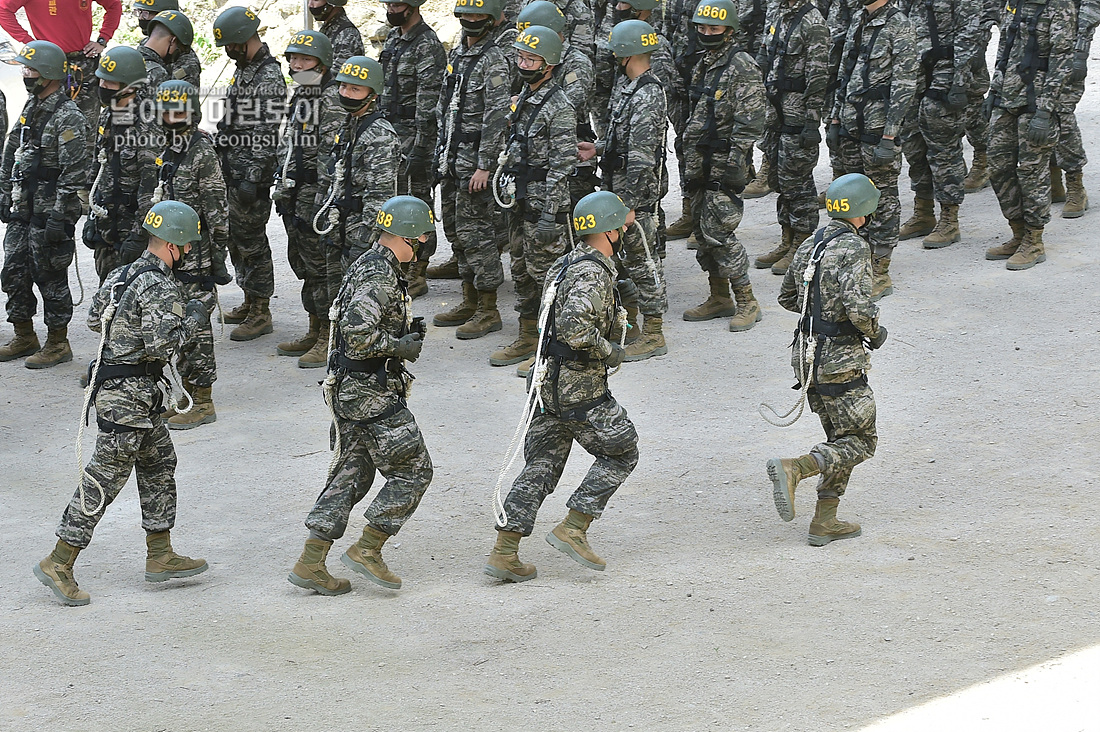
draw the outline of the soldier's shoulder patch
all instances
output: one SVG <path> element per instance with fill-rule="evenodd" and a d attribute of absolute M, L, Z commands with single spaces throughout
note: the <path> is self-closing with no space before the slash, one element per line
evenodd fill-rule
<path fill-rule="evenodd" d="M 494 88 L 500 86 L 505 83 L 504 78 L 501 76 L 497 75 L 490 78 L 490 83 Z"/>
<path fill-rule="evenodd" d="M 571 71 L 565 75 L 564 79 L 567 84 L 571 84 L 577 81 L 579 77 L 577 73 Z"/>
<path fill-rule="evenodd" d="M 66 129 L 60 133 L 59 137 L 63 143 L 66 143 L 72 141 L 76 135 L 73 129 Z"/>
<path fill-rule="evenodd" d="M 173 78 L 177 80 L 184 79 L 186 76 L 186 70 L 182 69 L 176 69 L 173 73 Z"/>
<path fill-rule="evenodd" d="M 598 292 L 593 291 L 589 296 L 591 302 L 595 311 L 598 312 L 604 310 L 605 306 L 604 300 Z"/>
<path fill-rule="evenodd" d="M 171 309 L 173 314 L 180 318 L 184 317 L 185 312 L 183 307 L 178 301 L 173 303 Z"/>

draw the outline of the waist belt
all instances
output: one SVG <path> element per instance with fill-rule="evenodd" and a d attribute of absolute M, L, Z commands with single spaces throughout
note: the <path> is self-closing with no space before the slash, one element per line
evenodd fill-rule
<path fill-rule="evenodd" d="M 813 319 L 813 333 L 819 335 L 831 338 L 835 338 L 848 336 L 861 337 L 863 333 L 849 321 L 836 322 L 817 319 Z M 804 323 L 799 330 L 804 333 L 808 333 L 808 328 Z"/>
<path fill-rule="evenodd" d="M 109 434 L 133 432 L 142 429 L 142 428 L 110 422 L 97 415 L 97 426 L 101 432 Z"/>
<path fill-rule="evenodd" d="M 198 273 L 187 272 L 176 272 L 175 275 L 178 281 L 183 284 L 194 284 L 199 286 L 199 288 L 205 291 L 213 291 L 216 284 L 212 276 L 205 275 Z"/>
<path fill-rule="evenodd" d="M 396 415 L 407 408 L 406 402 L 403 398 L 399 397 L 396 403 L 383 411 L 369 418 L 362 420 L 353 420 L 354 424 L 363 427 L 383 421 Z"/>
<path fill-rule="evenodd" d="M 302 184 L 314 184 L 318 182 L 318 177 L 316 169 L 309 169 L 302 171 L 297 171 L 292 175 L 288 175 L 288 178 Z"/>
<path fill-rule="evenodd" d="M 390 108 L 389 113 L 387 117 L 391 119 L 402 120 L 411 120 L 416 118 L 416 106 L 415 105 L 410 105 L 394 106 Z"/>
<path fill-rule="evenodd" d="M 463 131 L 453 135 L 453 142 L 457 144 L 474 143 L 479 143 L 481 139 L 481 131 L 467 132 Z"/>
<path fill-rule="evenodd" d="M 361 373 L 374 374 L 385 368 L 388 357 L 375 357 L 364 359 L 353 359 L 346 356 L 340 352 L 333 353 L 333 365 L 338 368 L 352 374 Z"/>
<path fill-rule="evenodd" d="M 575 349 L 560 341 L 551 339 L 547 341 L 545 348 L 545 353 L 549 356 L 558 358 L 562 360 L 585 364 L 592 362 L 596 360 L 586 351 L 582 351 Z"/>
<path fill-rule="evenodd" d="M 840 135 L 848 139 L 857 141 L 872 145 L 877 145 L 881 139 L 881 135 L 866 134 L 854 135 L 850 133 L 847 129 L 841 126 L 840 131 Z"/>
<path fill-rule="evenodd" d="M 531 209 L 525 206 L 522 215 L 525 221 L 535 223 L 542 217 L 542 212 L 537 210 Z M 554 217 L 555 223 L 562 224 L 570 224 L 569 212 L 557 212 Z"/>
<path fill-rule="evenodd" d="M 803 126 L 795 125 L 781 124 L 778 129 L 781 134 L 800 135 L 804 129 Z"/>
<path fill-rule="evenodd" d="M 562 411 L 561 415 L 556 415 L 561 419 L 571 421 L 582 422 L 586 420 L 588 412 L 598 406 L 611 400 L 611 396 L 609 392 L 605 392 L 604 394 L 595 399 L 574 405 Z"/>
<path fill-rule="evenodd" d="M 163 378 L 163 372 L 164 362 L 143 362 L 138 364 L 114 364 L 104 363 L 100 365 L 97 373 L 95 386 L 97 387 L 109 380 L 121 378 L 143 377 L 148 376 L 157 379 Z M 94 369 L 95 361 L 89 367 Z"/>
<path fill-rule="evenodd" d="M 868 382 L 866 375 L 864 374 L 850 381 L 841 383 L 815 384 L 809 387 L 809 391 L 815 391 L 822 396 L 835 397 L 840 396 L 851 390 L 861 387 L 867 386 Z"/>

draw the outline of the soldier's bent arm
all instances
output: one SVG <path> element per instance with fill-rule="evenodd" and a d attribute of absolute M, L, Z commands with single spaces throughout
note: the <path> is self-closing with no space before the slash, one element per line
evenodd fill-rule
<path fill-rule="evenodd" d="M 627 155 L 625 176 L 626 184 L 618 193 L 624 204 L 631 209 L 637 208 L 639 196 L 660 198 L 657 176 L 657 156 L 659 148 L 663 147 L 666 115 L 666 102 L 664 92 L 659 84 L 647 84 L 636 90 L 631 101 L 631 117 L 629 121 L 629 138 L 626 142 Z"/>
<path fill-rule="evenodd" d="M 786 310 L 797 313 L 801 312 L 798 288 L 794 268 L 788 267 L 783 279 L 778 297 L 778 303 Z"/>
<path fill-rule="evenodd" d="M 980 0 L 955 0 L 953 4 L 956 33 L 953 45 L 953 85 L 965 87 L 971 85 L 973 74 L 973 62 L 979 53 L 984 54 L 985 48 L 981 46 L 980 41 L 983 37 L 982 24 L 982 6 Z"/>
<path fill-rule="evenodd" d="M 747 165 L 751 160 L 753 144 L 763 135 L 765 123 L 765 99 L 763 83 L 758 68 L 742 54 L 734 62 L 737 73 L 727 75 L 724 81 L 726 85 L 723 97 L 733 104 L 732 115 L 733 123 L 729 132 L 730 149 L 728 162 L 731 168 L 738 167 L 747 171 Z"/>
<path fill-rule="evenodd" d="M 498 47 L 484 50 L 486 58 L 478 64 L 476 76 L 466 83 L 473 84 L 476 80 L 480 81 L 480 88 L 484 101 L 477 167 L 482 170 L 492 170 L 496 165 L 497 158 L 504 145 L 506 119 L 510 104 L 510 99 L 508 82 L 509 75 L 504 55 Z M 468 87 L 468 92 L 473 91 L 475 87 Z"/>
<path fill-rule="evenodd" d="M 89 166 L 89 152 L 86 144 L 87 134 L 87 123 L 82 113 L 74 105 L 61 114 L 62 106 L 49 124 L 56 124 L 56 137 L 58 145 L 58 161 L 60 172 L 56 188 L 56 200 L 53 210 L 63 213 L 68 220 L 74 221 L 81 216 L 81 203 L 77 196 L 78 192 L 87 188 L 90 182 L 87 177 Z"/>
<path fill-rule="evenodd" d="M 349 297 L 347 309 L 339 324 L 340 332 L 347 341 L 350 356 L 359 358 L 366 354 L 381 354 L 392 355 L 398 339 L 383 330 L 380 326 L 383 308 L 389 301 L 389 296 L 380 285 L 368 281 L 360 284 Z"/>
<path fill-rule="evenodd" d="M 1036 100 L 1036 109 L 1053 112 L 1057 107 L 1063 94 L 1069 89 L 1073 65 L 1073 51 L 1076 40 L 1077 19 L 1075 6 L 1073 0 L 1050 0 L 1045 11 L 1050 14 L 1050 44 L 1048 69 L 1043 87 Z"/>
<path fill-rule="evenodd" d="M 546 199 L 542 211 L 547 212 L 554 212 L 568 207 L 570 200 L 569 186 L 567 180 L 575 168 L 577 161 L 576 149 L 577 143 L 576 134 L 577 118 L 573 107 L 562 93 L 561 104 L 557 106 L 547 123 L 549 137 L 550 165 L 546 178 Z M 551 105 L 547 104 L 542 111 L 547 111 Z"/>
<path fill-rule="evenodd" d="M 849 321 L 865 335 L 871 339 L 878 334 L 878 308 L 871 298 L 872 275 L 870 257 L 860 254 L 853 248 L 846 248 L 837 249 L 838 260 L 836 264 L 841 299 Z M 859 241 L 860 247 L 867 247 L 866 243 Z"/>
<path fill-rule="evenodd" d="M 416 119 L 416 138 L 412 149 L 430 155 L 436 143 L 437 125 L 436 106 L 441 96 L 446 62 L 445 53 L 440 44 L 421 44 L 423 52 L 417 59 Z"/>
<path fill-rule="evenodd" d="M 18 126 L 14 126 L 8 134 L 6 138 L 2 159 L 2 175 L 0 175 L 0 192 L 7 196 L 11 196 L 13 187 L 11 178 L 14 166 L 14 155 L 19 143 L 19 130 Z M 26 110 L 23 111 L 24 117 L 27 113 Z"/>
<path fill-rule="evenodd" d="M 803 95 L 803 104 L 809 118 L 819 120 L 827 110 L 826 92 L 828 85 L 828 62 L 829 38 L 826 26 L 822 23 L 809 23 L 804 17 L 803 24 L 804 71 L 806 82 L 806 89 Z"/>
<path fill-rule="evenodd" d="M 575 350 L 591 350 L 602 360 L 611 353 L 613 347 L 596 326 L 600 314 L 606 307 L 604 288 L 600 286 L 601 276 L 589 277 L 584 270 L 601 266 L 588 262 L 572 265 L 576 271 L 567 276 L 558 292 L 558 310 L 556 320 L 558 327 L 557 338 Z"/>
<path fill-rule="evenodd" d="M 890 80 L 890 97 L 887 104 L 885 126 L 883 132 L 883 137 L 895 137 L 899 135 L 906 115 L 915 95 L 918 67 L 918 56 L 915 36 L 911 22 L 904 15 L 896 14 L 888 23 L 893 29 L 894 33 L 891 42 L 892 64 L 892 76 Z"/>
<path fill-rule="evenodd" d="M 153 360 L 168 362 L 182 345 L 195 337 L 197 330 L 195 320 L 184 316 L 184 301 L 177 286 L 166 280 L 159 280 L 138 295 L 134 300 L 141 309 L 141 335 L 147 355 Z"/>

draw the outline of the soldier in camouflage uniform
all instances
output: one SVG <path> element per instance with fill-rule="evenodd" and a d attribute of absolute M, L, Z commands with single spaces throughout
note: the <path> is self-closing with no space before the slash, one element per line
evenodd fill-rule
<path fill-rule="evenodd" d="M 407 3 L 386 3 L 387 23 L 392 26 L 379 59 L 383 66 L 385 85 L 381 95 L 381 109 L 399 136 L 402 161 L 398 173 L 398 193 L 417 196 L 434 209 L 432 158 L 438 135 L 436 111 L 446 70 L 446 53 L 434 30 L 423 19 L 418 9 L 424 0 L 411 0 Z M 426 270 L 437 245 L 436 233 L 432 232 L 408 271 L 410 295 L 415 298 L 427 293 Z"/>
<path fill-rule="evenodd" d="M 7 224 L 4 239 L 4 259 L 0 282 L 6 297 L 7 320 L 15 325 L 15 337 L 0 349 L 0 360 L 7 361 L 29 355 L 24 364 L 34 370 L 73 360 L 67 334 L 73 307 L 67 271 L 75 252 L 75 223 L 81 214 L 81 203 L 76 193 L 87 189 L 89 162 L 88 131 L 85 116 L 63 89 L 65 55 L 58 46 L 46 41 L 32 41 L 23 47 L 16 59 L 23 67 L 23 80 L 28 90 L 28 100 L 6 140 L 0 178 L 0 220 Z M 36 284 L 40 291 L 48 337 L 41 349 L 31 321 L 38 305 L 32 289 Z"/>
<path fill-rule="evenodd" d="M 909 165 L 910 184 L 915 196 L 913 216 L 899 228 L 899 239 L 903 240 L 923 236 L 923 247 L 927 249 L 943 248 L 961 239 L 958 221 L 958 209 L 965 195 L 964 184 L 966 169 L 962 145 L 969 91 L 973 86 L 974 59 L 979 51 L 981 8 L 979 0 L 915 0 L 909 14 L 918 43 L 920 70 L 915 97 L 907 115 L 902 134 L 902 148 Z M 932 200 L 939 201 L 941 212 L 937 221 Z"/>
<path fill-rule="evenodd" d="M 1078 12 L 1073 67 L 1069 87 L 1060 98 L 1058 107 L 1060 130 L 1058 141 L 1055 146 L 1051 171 L 1053 189 L 1060 180 L 1062 171 L 1066 173 L 1066 182 L 1062 197 L 1065 203 L 1061 213 L 1062 218 L 1077 218 L 1083 215 L 1088 206 L 1088 198 L 1083 183 L 1083 169 L 1087 162 L 1083 141 L 1075 113 L 1076 108 L 1083 95 L 1090 47 L 1100 16 L 1100 2 L 1096 0 L 1074 0 Z M 1058 198 L 1052 194 L 1052 203 Z"/>
<path fill-rule="evenodd" d="M 765 136 L 762 144 L 769 189 L 777 191 L 777 220 L 781 227 L 781 242 L 772 251 L 754 259 L 754 267 L 769 268 L 776 274 L 784 274 L 799 245 L 816 229 L 819 221 L 813 172 L 819 157 L 821 137 L 821 116 L 825 111 L 828 76 L 828 29 L 823 18 L 812 3 L 802 0 L 784 0 L 770 24 L 758 60 L 762 68 L 765 91 L 768 100 Z"/>
<path fill-rule="evenodd" d="M 478 338 L 502 328 L 497 302 L 497 291 L 504 279 L 499 246 L 501 217 L 493 200 L 491 185 L 502 146 L 509 99 L 509 71 L 504 53 L 493 38 L 492 23 L 501 6 L 498 0 L 487 0 L 481 9 L 459 0 L 453 11 L 463 25 L 462 41 L 451 50 L 436 115 L 441 120 L 435 164 L 439 180 L 444 231 L 452 247 L 462 284 L 462 300 L 455 307 L 434 316 L 433 324 L 440 327 L 457 326 L 456 337 L 463 339 Z"/>
<path fill-rule="evenodd" d="M 686 193 L 685 170 L 686 159 L 683 144 L 683 137 L 691 107 L 688 92 L 695 64 L 702 55 L 697 43 L 697 36 L 692 19 L 697 3 L 692 0 L 665 0 L 659 4 L 658 14 L 649 19 L 660 35 L 670 42 L 676 71 L 679 77 L 673 87 L 665 89 L 668 99 L 670 120 L 674 130 L 674 148 L 677 159 L 678 175 L 682 196 L 681 216 L 665 228 L 664 236 L 671 240 L 686 238 L 693 234 L 694 218 L 691 209 L 691 197 Z"/>
<path fill-rule="evenodd" d="M 826 20 L 829 32 L 828 83 L 826 90 L 826 113 L 830 112 L 839 83 L 843 52 L 848 35 L 853 25 L 857 24 L 862 16 L 862 0 L 826 0 L 818 5 Z M 842 175 L 841 167 L 835 149 L 828 147 L 833 179 Z M 821 189 L 818 199 L 818 208 L 825 208 L 825 190 Z M 827 130 L 830 122 L 826 117 L 823 121 Z"/>
<path fill-rule="evenodd" d="M 333 55 L 330 41 L 319 31 L 303 30 L 293 36 L 285 52 L 291 77 L 297 84 L 290 102 L 287 125 L 280 140 L 277 156 L 280 165 L 272 197 L 288 235 L 288 259 L 295 274 L 302 281 L 301 300 L 309 319 L 309 328 L 304 336 L 277 344 L 278 355 L 297 357 L 300 368 L 323 367 L 327 362 L 329 309 L 335 290 L 329 294 L 327 248 L 313 227 L 313 220 L 318 208 L 319 185 L 318 166 L 319 150 L 332 144 L 346 117 L 339 102 L 338 85 L 331 70 Z"/>
<path fill-rule="evenodd" d="M 244 303 L 224 314 L 224 322 L 238 324 L 230 334 L 231 341 L 249 341 L 274 331 L 268 302 L 274 291 L 273 259 L 266 229 L 272 206 L 270 192 L 278 164 L 276 154 L 280 130 L 286 109 L 287 87 L 280 65 L 258 34 L 259 16 L 247 9 L 236 5 L 225 10 L 214 20 L 214 41 L 237 66 L 227 91 L 224 114 L 218 123 L 215 141 L 227 190 L 231 215 L 229 248 L 238 284 L 244 292 Z"/>
<path fill-rule="evenodd" d="M 384 117 L 378 103 L 383 84 L 383 69 L 376 60 L 363 56 L 351 56 L 335 77 L 339 85 L 338 100 L 346 115 L 332 146 L 319 160 L 320 186 L 320 211 L 314 219 L 314 226 L 326 239 L 326 246 L 341 257 L 342 272 L 372 246 L 372 230 L 376 215 L 381 205 L 396 194 L 396 179 L 399 162 L 399 142 L 393 127 Z M 330 266 L 329 291 L 334 295 L 341 285 Z"/>
<path fill-rule="evenodd" d="M 147 238 L 142 230 L 139 212 L 148 210 L 149 200 L 139 198 L 142 178 L 151 176 L 160 139 L 159 128 L 140 108 L 140 100 L 146 97 L 143 88 L 146 82 L 145 63 L 137 49 L 116 47 L 100 55 L 96 75 L 99 80 L 99 96 L 104 105 L 100 114 L 90 177 L 93 186 L 90 192 L 91 212 L 84 225 L 82 236 L 84 244 L 94 250 L 96 269 L 101 284 L 114 269 L 137 258 L 145 248 Z"/>
<path fill-rule="evenodd" d="M 165 10 L 160 12 L 149 21 L 149 35 L 137 48 L 145 62 L 149 89 L 156 90 L 162 82 L 173 78 L 168 69 L 179 63 L 186 53 L 191 52 L 190 48 L 193 41 L 193 27 L 188 17 L 178 10 Z M 192 81 L 193 85 L 198 86 L 198 82 Z"/>
<path fill-rule="evenodd" d="M 603 176 L 602 189 L 617 194 L 634 216 L 634 224 L 626 230 L 618 260 L 626 274 L 639 291 L 637 301 L 625 303 L 629 322 L 635 329 L 639 312 L 644 316 L 643 331 L 632 339 L 627 336 L 626 361 L 635 361 L 666 354 L 668 350 L 663 334 L 663 317 L 668 307 L 663 261 L 657 253 L 658 207 L 668 189 L 665 147 L 667 124 L 666 96 L 661 82 L 650 67 L 652 49 L 657 47 L 659 38 L 652 26 L 643 20 L 626 20 L 615 25 L 610 34 L 610 48 L 625 70 L 617 78 L 612 97 L 610 123 L 606 137 L 594 144 L 578 143 L 581 159 L 600 153 Z"/>
<path fill-rule="evenodd" d="M 988 121 L 982 113 L 982 106 L 990 85 L 990 75 L 986 57 L 986 52 L 991 39 L 992 26 L 996 23 L 1003 3 L 993 0 L 981 0 L 982 12 L 979 24 L 976 53 L 972 61 L 972 83 L 968 91 L 968 105 L 966 113 L 966 137 L 973 148 L 973 161 L 964 183 L 964 193 L 973 193 L 990 186 L 987 161 L 988 135 Z"/>
<path fill-rule="evenodd" d="M 554 262 L 570 248 L 569 211 L 569 178 L 577 163 L 576 113 L 553 68 L 561 62 L 562 45 L 559 34 L 544 26 L 530 26 L 516 38 L 514 47 L 519 51 L 517 65 L 526 85 L 508 117 L 509 131 L 502 165 L 508 181 L 505 194 L 515 202 L 509 215 L 511 272 L 517 296 L 520 330 L 516 341 L 490 355 L 490 365 L 503 366 L 533 358 L 537 343 L 536 323 L 540 297 L 547 271 Z"/>
<path fill-rule="evenodd" d="M 873 456 L 877 445 L 875 398 L 865 376 L 871 365 L 864 345 L 874 351 L 885 343 L 888 331 L 878 323 L 878 309 L 871 296 L 871 245 L 860 231 L 880 200 L 879 190 L 863 174 L 848 174 L 834 181 L 827 191 L 826 208 L 833 221 L 802 243 L 786 273 L 778 299 L 781 307 L 801 315 L 792 354 L 792 365 L 811 410 L 818 415 L 827 438 L 799 458 L 768 460 L 767 468 L 777 509 L 783 521 L 793 520 L 795 488 L 801 480 L 820 474 L 815 514 L 809 527 L 809 545 L 816 546 L 861 535 L 861 526 L 835 518 L 840 497 L 844 495 L 853 467 Z M 808 349 L 816 349 L 809 374 Z M 815 271 L 807 283 L 806 274 L 812 262 Z"/>
<path fill-rule="evenodd" d="M 318 30 L 330 40 L 333 50 L 333 62 L 332 69 L 340 69 L 351 56 L 364 55 L 365 51 L 362 34 L 346 14 L 345 8 L 348 0 L 308 0 L 309 10 L 314 19 L 323 23 Z"/>
<path fill-rule="evenodd" d="M 169 79 L 185 80 L 197 88 L 201 86 L 201 63 L 189 40 L 178 55 L 174 57 L 172 61 L 164 63 Z M 165 11 L 180 11 L 178 0 L 134 0 L 133 11 L 137 19 L 141 32 L 148 37 L 152 29 L 152 20 L 159 13 Z M 149 39 L 145 38 L 139 45 L 145 45 Z"/>
<path fill-rule="evenodd" d="M 1006 266 L 1008 270 L 1025 270 L 1046 259 L 1043 229 L 1050 219 L 1051 183 L 1049 164 L 1060 132 L 1059 104 L 1071 89 L 1078 15 L 1073 0 L 1047 0 L 1041 3 L 1023 2 L 1005 8 L 1000 23 L 1001 33 L 996 67 L 984 109 L 991 115 L 989 153 L 990 177 L 1003 214 L 1013 230 L 1013 239 L 986 251 L 986 258 L 992 260 L 1007 259 Z"/>
<path fill-rule="evenodd" d="M 191 254 L 174 271 L 182 292 L 187 299 L 201 301 L 211 313 L 217 305 L 215 285 L 225 285 L 232 281 L 226 267 L 227 247 L 229 235 L 229 210 L 225 186 L 212 138 L 198 127 L 200 112 L 198 88 L 183 80 L 169 80 L 158 87 L 156 95 L 157 116 L 164 131 L 164 147 L 156 158 L 156 187 L 147 195 L 143 193 L 141 199 L 158 203 L 163 200 L 179 201 L 195 210 L 201 221 L 201 238 L 193 245 Z M 169 429 L 189 429 L 217 421 L 211 395 L 212 387 L 217 378 L 213 332 L 209 322 L 199 327 L 194 337 L 178 349 L 177 367 L 185 388 L 194 403 L 188 412 L 165 411 L 163 417 Z"/>
<path fill-rule="evenodd" d="M 196 575 L 209 569 L 206 561 L 178 555 L 172 550 L 169 532 L 174 527 L 176 510 L 175 451 L 161 416 L 163 369 L 181 345 L 192 338 L 199 327 L 209 323 L 209 313 L 201 301 L 185 301 L 172 273 L 199 237 L 199 217 L 185 204 L 165 201 L 154 206 L 144 218 L 144 227 L 149 233 L 148 249 L 133 263 L 115 270 L 94 296 L 87 320 L 91 330 L 102 333 L 99 352 L 93 367 L 84 406 L 94 403 L 99 431 L 91 460 L 82 471 L 80 485 L 65 510 L 56 533 L 59 539 L 53 552 L 34 567 L 34 575 L 66 605 L 88 605 L 90 595 L 78 587 L 72 568 L 78 553 L 89 545 L 95 527 L 136 468 L 143 527 L 147 533 L 146 581 L 157 582 Z"/>
<path fill-rule="evenodd" d="M 702 321 L 731 316 L 728 328 L 735 333 L 750 329 L 763 317 L 748 276 L 748 257 L 735 232 L 743 213 L 742 192 L 749 178 L 753 144 L 764 131 L 766 101 L 760 72 L 754 60 L 732 40 L 738 24 L 735 7 L 730 0 L 702 0 L 693 15 L 697 30 L 697 44 L 706 51 L 695 67 L 691 94 L 692 104 L 684 136 L 686 193 L 691 196 L 696 238 L 700 244 L 695 258 L 709 278 L 710 294 L 703 304 L 683 312 L 684 321 Z M 736 301 L 730 296 L 731 284 Z"/>
<path fill-rule="evenodd" d="M 889 273 L 890 258 L 897 244 L 900 219 L 897 180 L 901 168 L 900 141 L 904 120 L 913 101 L 917 78 L 918 58 L 912 24 L 891 0 L 876 0 L 866 6 L 853 25 L 845 43 L 839 81 L 828 130 L 828 142 L 842 173 L 858 172 L 868 175 L 882 194 L 877 213 L 867 227 L 867 236 L 873 247 L 872 261 L 874 274 L 873 295 L 876 299 L 893 293 L 893 285 Z"/>
<path fill-rule="evenodd" d="M 532 368 L 531 384 L 534 414 L 524 440 L 525 466 L 514 482 L 497 519 L 497 539 L 483 572 L 504 581 L 521 582 L 536 578 L 536 567 L 518 560 L 520 538 L 531 535 L 540 506 L 557 487 L 575 440 L 596 459 L 583 481 L 567 502 L 569 513 L 546 537 L 549 543 L 585 567 L 603 572 L 607 564 L 592 550 L 585 535 L 592 521 L 601 516 L 608 502 L 636 466 L 639 458 L 637 431 L 625 412 L 608 390 L 608 370 L 618 368 L 626 354 L 623 346 L 611 339 L 613 328 L 625 320 L 616 286 L 613 258 L 622 245 L 624 228 L 631 225 L 629 210 L 613 192 L 601 191 L 586 196 L 573 211 L 573 226 L 580 240 L 575 250 L 559 258 L 547 273 L 540 360 Z"/>
<path fill-rule="evenodd" d="M 422 318 L 412 319 L 409 297 L 401 266 L 415 258 L 417 247 L 435 227 L 429 207 L 413 196 L 397 196 L 385 202 L 375 214 L 380 233 L 374 246 L 352 264 L 334 301 L 333 345 L 324 394 L 332 415 L 332 440 L 335 451 L 326 484 L 305 522 L 310 534 L 302 554 L 288 578 L 295 585 L 327 595 L 344 594 L 350 589 L 350 582 L 332 577 L 324 564 L 333 541 L 344 535 L 353 507 L 365 498 L 379 471 L 387 481 L 365 512 L 367 523 L 359 540 L 340 558 L 347 567 L 385 588 L 400 589 L 402 580 L 388 568 L 381 555 L 382 544 L 398 532 L 414 512 L 433 477 L 432 461 L 406 399 L 412 377 L 404 363 L 416 361 L 421 352 L 424 329 Z"/>
<path fill-rule="evenodd" d="M 596 24 L 592 8 L 588 0 L 551 0 L 562 12 L 566 19 L 565 40 L 592 59 L 595 52 L 595 34 Z"/>

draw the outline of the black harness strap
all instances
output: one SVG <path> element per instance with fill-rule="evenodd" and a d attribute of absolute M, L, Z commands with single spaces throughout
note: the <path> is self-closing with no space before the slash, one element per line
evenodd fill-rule
<path fill-rule="evenodd" d="M 1050 57 L 1038 55 L 1038 47 L 1037 26 L 1041 18 L 1045 4 L 1037 7 L 1035 14 L 1028 18 L 1026 27 L 1027 37 L 1024 55 L 1017 67 L 1017 71 L 1027 86 L 1028 112 L 1034 113 L 1036 96 L 1034 85 L 1036 71 L 1047 71 Z M 995 69 L 1000 72 L 1003 79 L 1008 67 L 1014 45 L 1018 39 L 1020 28 L 1024 21 L 1018 5 L 1013 14 L 1013 18 L 1007 30 L 1004 48 L 995 65 Z"/>
<path fill-rule="evenodd" d="M 765 56 L 766 68 L 762 71 L 765 82 L 765 94 L 777 113 L 780 124 L 779 132 L 783 134 L 800 134 L 803 126 L 786 124 L 783 112 L 783 102 L 788 93 L 804 93 L 806 89 L 806 76 L 787 77 L 785 60 L 793 33 L 806 15 L 815 6 L 810 2 L 806 2 L 794 14 L 784 36 L 781 48 L 776 33 L 772 32 L 770 42 L 767 46 Z M 776 69 L 775 81 L 769 83 L 767 80 L 772 69 Z"/>
<path fill-rule="evenodd" d="M 361 135 L 377 120 L 383 118 L 382 112 L 376 109 L 372 113 L 361 118 L 356 122 L 355 118 L 349 116 L 341 133 L 339 147 L 334 150 L 330 174 L 334 174 L 336 160 L 341 159 L 344 165 L 344 178 L 342 196 L 333 202 L 340 214 L 339 221 L 339 245 L 345 256 L 349 250 L 346 237 L 347 218 L 350 213 L 362 211 L 362 201 L 360 197 L 351 196 L 349 181 L 353 171 L 352 161 L 355 144 Z M 355 134 L 347 134 L 345 139 L 345 133 L 350 133 L 353 129 Z"/>
<path fill-rule="evenodd" d="M 610 190 L 611 175 L 615 172 L 626 168 L 627 156 L 624 152 L 620 151 L 619 129 L 626 120 L 625 114 L 635 94 L 646 86 L 651 85 L 661 86 L 659 79 L 651 75 L 643 75 L 630 95 L 624 96 L 619 106 L 613 111 L 607 137 L 604 153 L 599 162 L 599 167 L 603 175 L 603 185 Z M 667 152 L 662 137 L 662 142 L 659 146 L 658 157 L 656 169 L 659 173 L 663 169 Z"/>
<path fill-rule="evenodd" d="M 924 8 L 928 26 L 931 49 L 922 54 L 920 61 L 925 77 L 925 96 L 933 100 L 942 102 L 946 100 L 946 90 L 932 89 L 933 74 L 936 63 L 942 60 L 949 60 L 954 58 L 954 48 L 943 44 L 939 33 L 938 22 L 935 12 L 935 4 L 933 0 L 924 0 Z M 952 1 L 950 8 L 953 14 L 956 5 Z"/>
<path fill-rule="evenodd" d="M 383 50 L 379 57 L 386 77 L 385 86 L 391 90 L 389 102 L 386 106 L 385 111 L 388 120 L 400 122 L 405 122 L 416 119 L 416 105 L 399 105 L 402 90 L 399 83 L 398 67 L 404 52 L 412 45 L 411 41 L 404 41 L 398 36 L 394 37 L 398 39 Z"/>
<path fill-rule="evenodd" d="M 884 10 L 883 23 L 874 27 L 867 43 L 862 42 L 868 16 L 864 15 L 853 39 L 853 44 L 844 63 L 844 72 L 841 79 L 841 89 L 847 101 L 847 88 L 857 63 L 862 63 L 861 76 L 862 88 L 854 94 L 859 100 L 848 100 L 856 110 L 856 130 L 853 132 L 841 129 L 843 133 L 851 139 L 855 139 L 867 144 L 877 144 L 880 140 L 880 136 L 867 134 L 865 130 L 864 114 L 866 105 L 872 101 L 886 101 L 888 108 L 892 84 L 890 82 L 873 86 L 870 82 L 870 58 L 880 33 L 894 15 L 900 12 L 895 6 L 889 6 Z"/>
<path fill-rule="evenodd" d="M 706 121 L 702 130 L 702 137 L 696 144 L 696 150 L 701 153 L 702 165 L 702 181 L 705 185 L 710 180 L 714 153 L 728 153 L 730 149 L 730 142 L 728 138 L 720 138 L 716 136 L 717 128 L 715 113 L 716 100 L 715 94 L 723 78 L 733 63 L 735 51 L 730 49 L 725 65 L 714 75 L 711 85 L 693 85 L 689 95 L 693 116 L 697 105 L 705 95 L 706 111 Z M 702 77 L 705 81 L 706 74 Z"/>
<path fill-rule="evenodd" d="M 531 140 L 528 133 L 538 117 L 544 105 L 556 94 L 565 94 L 560 85 L 554 87 L 533 107 L 527 107 L 527 99 L 530 94 L 530 87 L 525 87 L 516 103 L 516 107 L 509 119 L 510 134 L 507 143 L 508 149 L 513 142 L 521 145 L 521 160 L 506 168 L 504 172 L 515 176 L 516 203 L 526 208 L 527 190 L 528 183 L 545 181 L 549 172 L 548 168 L 535 168 L 530 166 Z M 522 117 L 526 122 L 523 131 L 518 131 Z M 523 117 L 529 108 L 529 116 Z"/>

